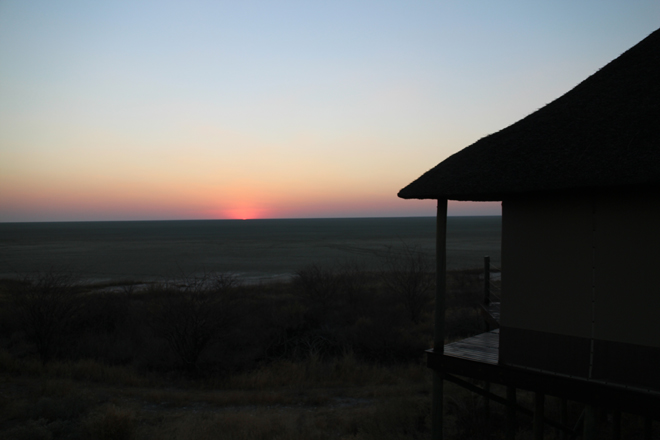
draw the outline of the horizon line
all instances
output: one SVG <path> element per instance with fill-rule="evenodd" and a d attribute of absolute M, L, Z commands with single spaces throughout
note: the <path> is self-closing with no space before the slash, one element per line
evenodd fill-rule
<path fill-rule="evenodd" d="M 191 219 L 144 219 L 122 220 L 37 220 L 15 221 L 0 221 L 0 225 L 7 224 L 44 223 L 85 223 L 124 222 L 172 222 L 195 221 L 229 221 L 238 222 L 268 220 L 335 220 L 358 219 L 391 219 L 414 218 L 435 218 L 435 215 L 413 215 L 409 216 L 370 216 L 326 217 L 284 217 L 239 219 L 233 218 L 203 219 L 205 218 Z M 501 214 L 482 214 L 456 215 L 448 214 L 447 217 L 501 217 Z"/>

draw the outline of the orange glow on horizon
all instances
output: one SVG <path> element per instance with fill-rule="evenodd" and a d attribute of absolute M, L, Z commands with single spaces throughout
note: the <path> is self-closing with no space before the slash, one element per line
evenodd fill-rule
<path fill-rule="evenodd" d="M 56 179 L 49 183 L 38 181 L 29 183 L 20 178 L 11 179 L 1 178 L 0 183 L 0 222 L 17 221 L 60 221 L 228 219 L 240 220 L 278 218 L 305 218 L 435 216 L 435 201 L 410 201 L 397 198 L 395 189 L 375 190 L 365 185 L 365 190 L 352 192 L 343 187 L 335 188 L 328 185 L 294 185 L 290 187 L 274 180 L 268 184 L 239 181 L 229 186 L 172 181 L 162 183 L 156 179 L 148 185 L 129 180 L 107 181 L 100 179 L 85 185 L 76 180 Z M 498 202 L 462 203 L 449 201 L 449 215 L 500 215 L 501 207 Z"/>
<path fill-rule="evenodd" d="M 267 213 L 262 209 L 254 208 L 242 207 L 240 208 L 224 209 L 219 217 L 227 219 L 243 220 L 258 219 L 262 218 L 267 217 Z"/>

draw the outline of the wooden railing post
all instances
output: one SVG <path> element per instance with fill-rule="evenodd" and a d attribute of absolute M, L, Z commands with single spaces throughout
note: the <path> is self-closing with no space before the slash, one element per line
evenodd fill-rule
<path fill-rule="evenodd" d="M 490 257 L 485 255 L 484 260 L 484 303 L 486 307 L 491 303 L 490 296 Z"/>

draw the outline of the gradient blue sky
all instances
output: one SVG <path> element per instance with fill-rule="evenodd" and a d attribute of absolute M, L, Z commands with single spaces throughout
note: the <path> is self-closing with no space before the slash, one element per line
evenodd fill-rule
<path fill-rule="evenodd" d="M 656 1 L 272 1 L 65 1 L 0 0 L 0 221 L 105 220 L 281 217 L 334 217 L 434 215 L 434 201 L 406 201 L 396 198 L 397 191 L 443 159 L 486 135 L 499 130 L 554 100 L 660 26 L 660 2 Z M 499 204 L 450 204 L 450 214 L 499 214 Z"/>

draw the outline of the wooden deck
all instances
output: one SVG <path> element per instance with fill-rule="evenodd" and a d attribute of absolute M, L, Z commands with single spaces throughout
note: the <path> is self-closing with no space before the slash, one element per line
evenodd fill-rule
<path fill-rule="evenodd" d="M 660 408 L 660 393 L 612 383 L 570 376 L 513 365 L 499 364 L 499 349 L 500 331 L 497 329 L 445 345 L 442 353 L 431 350 L 427 351 L 427 365 L 432 369 L 454 375 L 541 393 L 556 396 L 563 396 L 570 400 L 594 404 L 600 407 L 626 412 L 645 415 L 660 420 L 658 413 L 654 408 Z"/>
<path fill-rule="evenodd" d="M 499 360 L 499 329 L 484 333 L 452 343 L 448 344 L 444 346 L 444 356 L 450 356 L 472 361 L 481 362 L 493 365 L 497 365 Z"/>

